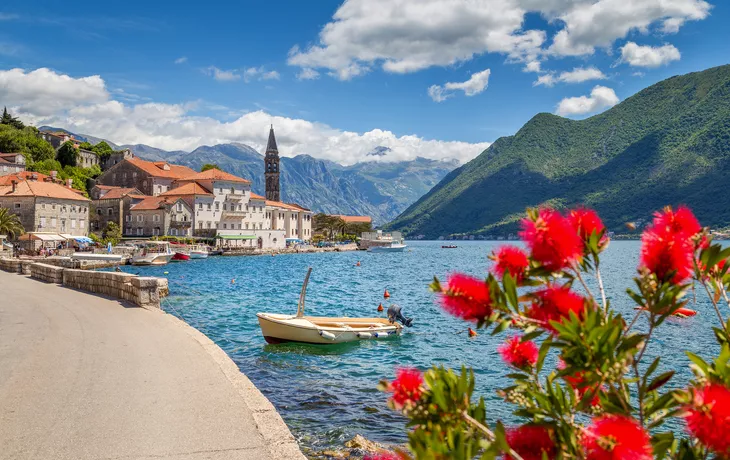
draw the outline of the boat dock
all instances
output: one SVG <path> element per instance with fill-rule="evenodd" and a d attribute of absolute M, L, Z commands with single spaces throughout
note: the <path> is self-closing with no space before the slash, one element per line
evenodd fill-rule
<path fill-rule="evenodd" d="M 204 335 L 173 316 L 158 310 L 135 307 L 130 304 L 9 273 L 0 271 L 0 378 L 0 451 L 5 459 L 79 459 L 122 458 L 147 459 L 304 459 L 292 435 L 272 405 L 241 372 L 224 352 Z"/>

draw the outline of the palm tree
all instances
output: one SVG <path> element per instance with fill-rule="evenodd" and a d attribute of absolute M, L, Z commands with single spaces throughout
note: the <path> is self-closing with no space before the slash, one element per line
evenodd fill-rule
<path fill-rule="evenodd" d="M 10 213 L 9 209 L 5 208 L 0 208 L 0 234 L 7 235 L 14 239 L 24 233 L 24 229 L 17 215 Z"/>

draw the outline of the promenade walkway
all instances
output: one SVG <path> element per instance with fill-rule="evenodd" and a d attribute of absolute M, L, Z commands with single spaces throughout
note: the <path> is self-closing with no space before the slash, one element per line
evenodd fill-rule
<path fill-rule="evenodd" d="M 217 346 L 200 333 L 170 315 L 125 305 L 116 301 L 0 271 L 0 458 L 11 459 L 304 459 L 288 430 L 270 404 Z"/>

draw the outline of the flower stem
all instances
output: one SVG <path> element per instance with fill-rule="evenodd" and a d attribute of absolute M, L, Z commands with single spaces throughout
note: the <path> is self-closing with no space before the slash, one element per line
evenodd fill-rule
<path fill-rule="evenodd" d="M 573 267 L 574 272 L 576 273 L 577 279 L 578 279 L 585 290 L 588 296 L 590 296 L 593 300 L 595 303 L 595 298 L 591 291 L 588 287 L 580 273 L 580 271 L 577 267 Z"/>
<path fill-rule="evenodd" d="M 633 363 L 633 367 L 636 379 L 638 407 L 640 423 L 643 427 L 644 424 L 644 404 L 643 400 L 644 396 L 641 386 L 641 379 L 639 369 L 639 364 L 647 348 L 655 326 L 655 314 L 650 314 L 649 329 L 646 339 L 642 348 Z"/>
<path fill-rule="evenodd" d="M 596 270 L 595 268 L 597 283 L 598 281 L 599 290 L 601 295 L 604 314 L 604 317 L 608 315 L 608 308 L 605 290 L 604 287 L 598 263 L 596 263 Z"/>
<path fill-rule="evenodd" d="M 707 285 L 706 281 L 702 280 L 702 284 L 706 292 L 712 303 L 716 313 L 724 330 L 726 334 L 730 335 L 728 332 L 725 322 L 713 295 L 711 294 L 708 286 Z"/>
<path fill-rule="evenodd" d="M 478 421 L 472 417 L 464 410 L 461 414 L 462 419 L 468 424 L 475 428 L 483 434 L 491 442 L 495 440 L 496 438 L 493 432 L 489 428 Z M 515 460 L 523 460 L 521 456 L 514 451 L 511 447 L 508 452 L 509 456 Z"/>

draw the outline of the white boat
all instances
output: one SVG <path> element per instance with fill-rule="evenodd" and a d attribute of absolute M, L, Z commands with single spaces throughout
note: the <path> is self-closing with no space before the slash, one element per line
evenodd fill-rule
<path fill-rule="evenodd" d="M 170 249 L 169 243 L 160 241 L 148 241 L 135 251 L 131 261 L 132 265 L 164 265 L 170 262 L 174 254 Z"/>
<path fill-rule="evenodd" d="M 193 245 L 189 247 L 189 253 L 190 259 L 204 259 L 208 257 L 209 253 L 207 247 L 203 245 Z"/>
<path fill-rule="evenodd" d="M 388 318 L 315 317 L 304 316 L 304 307 L 307 285 L 312 269 L 309 268 L 301 292 L 296 316 L 291 315 L 268 313 L 257 313 L 258 320 L 264 337 L 268 343 L 275 344 L 290 342 L 296 342 L 314 344 L 334 344 L 364 340 L 377 340 L 400 335 L 404 326 L 395 321 L 400 321 L 407 326 L 411 326 L 412 319 L 404 318 L 400 312 L 400 307 L 393 305 L 388 311 Z"/>
<path fill-rule="evenodd" d="M 388 245 L 369 246 L 367 250 L 369 252 L 403 252 L 408 245 L 402 244 L 392 243 Z"/>
<path fill-rule="evenodd" d="M 85 260 L 100 261 L 117 262 L 121 262 L 123 256 L 119 254 L 98 254 L 87 252 L 76 252 L 71 255 L 71 259 L 76 260 Z"/>

